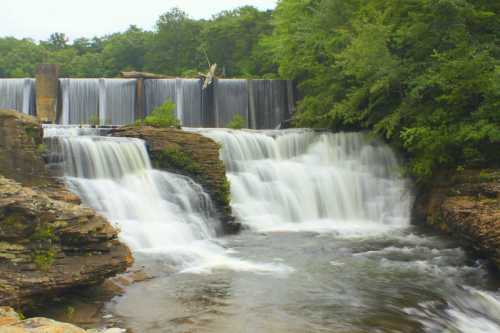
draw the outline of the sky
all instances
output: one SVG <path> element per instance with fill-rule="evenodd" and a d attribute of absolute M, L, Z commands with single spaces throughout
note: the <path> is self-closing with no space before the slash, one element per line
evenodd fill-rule
<path fill-rule="evenodd" d="M 2 4 L 0 12 L 0 37 L 11 36 L 18 38 L 31 38 L 35 40 L 45 40 L 54 32 L 64 32 L 71 40 L 81 37 L 89 38 L 126 30 L 132 24 L 147 30 L 153 29 L 158 17 L 173 7 L 179 7 L 194 18 L 209 18 L 220 11 L 227 10 L 246 5 L 252 5 L 260 9 L 268 9 L 275 8 L 276 0 L 122 0 L 0 0 Z"/>

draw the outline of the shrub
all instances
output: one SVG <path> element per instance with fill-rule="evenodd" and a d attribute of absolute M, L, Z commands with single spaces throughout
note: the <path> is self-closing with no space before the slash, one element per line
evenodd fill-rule
<path fill-rule="evenodd" d="M 228 123 L 227 127 L 233 129 L 242 129 L 245 125 L 245 118 L 238 113 L 233 117 L 233 119 Z"/>
<path fill-rule="evenodd" d="M 166 101 L 165 103 L 158 107 L 157 107 L 144 119 L 143 124 L 148 126 L 159 127 L 171 127 L 180 128 L 180 122 L 177 118 L 175 112 L 175 104 L 170 101 Z"/>

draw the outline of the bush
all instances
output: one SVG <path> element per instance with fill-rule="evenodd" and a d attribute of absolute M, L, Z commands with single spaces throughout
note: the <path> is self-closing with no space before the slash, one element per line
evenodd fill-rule
<path fill-rule="evenodd" d="M 233 119 L 228 123 L 227 127 L 233 129 L 242 129 L 245 125 L 245 118 L 238 113 L 233 117 Z"/>
<path fill-rule="evenodd" d="M 165 103 L 160 106 L 155 108 L 151 113 L 151 114 L 146 117 L 143 122 L 144 125 L 156 127 L 171 127 L 180 128 L 180 122 L 177 118 L 175 112 L 175 104 L 170 101 L 166 101 Z"/>

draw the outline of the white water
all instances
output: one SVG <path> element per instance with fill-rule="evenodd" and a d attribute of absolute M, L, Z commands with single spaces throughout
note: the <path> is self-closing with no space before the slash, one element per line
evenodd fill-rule
<path fill-rule="evenodd" d="M 122 230 L 120 236 L 133 250 L 136 256 L 149 258 L 157 272 L 165 267 L 185 273 L 215 273 L 211 275 L 168 276 L 131 287 L 125 296 L 117 301 L 115 311 L 129 319 L 137 331 L 162 331 L 179 328 L 178 318 L 195 331 L 197 319 L 207 332 L 232 332 L 238 329 L 252 331 L 315 331 L 351 328 L 355 331 L 406 332 L 500 332 L 500 298 L 498 292 L 482 290 L 484 269 L 467 261 L 461 248 L 449 247 L 441 240 L 409 233 L 410 208 L 413 200 L 409 184 L 399 174 L 399 163 L 389 148 L 363 134 L 349 133 L 331 134 L 300 130 L 259 132 L 222 130 L 197 130 L 221 143 L 222 153 L 231 180 L 233 208 L 244 223 L 258 231 L 313 231 L 317 233 L 245 233 L 224 241 L 215 240 L 217 224 L 210 199 L 196 183 L 184 177 L 152 169 L 143 140 L 81 135 L 95 135 L 99 130 L 46 127 L 46 136 L 59 141 L 68 184 L 86 203 L 105 215 Z M 232 270 L 269 274 L 256 277 L 251 274 L 232 274 Z M 214 286 L 207 284 L 206 279 L 216 281 Z M 255 258 L 251 262 L 235 257 Z M 211 315 L 213 321 L 202 321 Z M 221 242 L 233 248 L 225 249 Z"/>
<path fill-rule="evenodd" d="M 221 156 L 226 165 L 231 185 L 233 210 L 245 224 L 259 231 L 333 231 L 347 235 L 367 235 L 407 227 L 410 221 L 410 210 L 413 198 L 407 182 L 399 174 L 399 164 L 390 148 L 373 140 L 361 133 L 316 133 L 312 131 L 298 130 L 258 132 L 222 130 L 201 130 L 202 134 L 212 138 L 223 145 Z"/>
<path fill-rule="evenodd" d="M 73 127 L 60 128 L 46 127 L 46 135 L 51 141 L 51 146 L 55 153 L 63 155 L 65 178 L 71 189 L 81 197 L 84 203 L 106 216 L 121 230 L 120 236 L 132 249 L 136 253 L 142 253 L 168 263 L 176 270 L 187 272 L 209 272 L 213 269 L 228 269 L 269 273 L 286 273 L 292 270 L 284 265 L 262 264 L 239 260 L 228 255 L 227 251 L 214 240 L 219 223 L 215 218 L 215 214 L 211 199 L 198 184 L 186 177 L 152 169 L 150 160 L 144 142 L 138 139 L 91 136 L 79 136 L 80 132 Z M 58 147 L 53 146 L 56 139 Z M 90 131 L 85 134 L 95 134 Z"/>

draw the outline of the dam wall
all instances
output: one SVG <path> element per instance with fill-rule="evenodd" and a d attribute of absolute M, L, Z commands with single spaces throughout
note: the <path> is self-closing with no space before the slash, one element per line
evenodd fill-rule
<path fill-rule="evenodd" d="M 48 65 L 40 65 L 36 78 L 14 79 L 0 79 L 0 107 L 15 110 L 38 117 L 42 122 L 69 125 L 128 125 L 148 115 L 157 107 L 168 101 L 175 103 L 175 112 L 183 127 L 225 128 L 238 115 L 242 116 L 246 128 L 257 129 L 273 129 L 291 118 L 295 107 L 296 97 L 294 83 L 286 80 L 216 79 L 213 84 L 204 89 L 202 79 L 176 78 L 160 79 L 138 78 L 98 78 L 58 78 L 58 66 Z"/>

